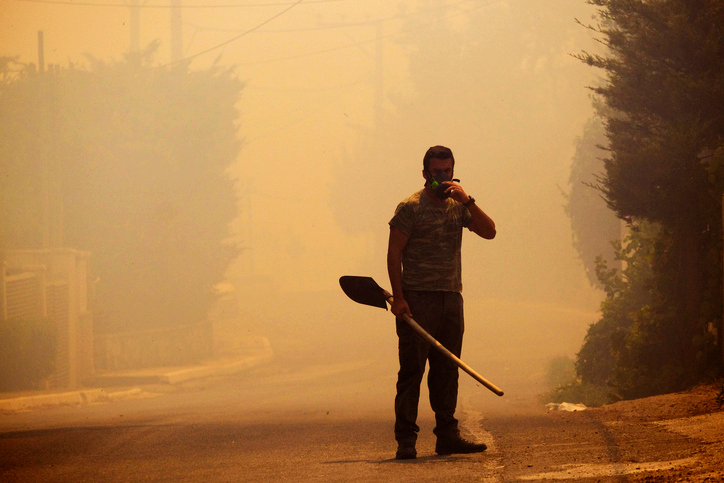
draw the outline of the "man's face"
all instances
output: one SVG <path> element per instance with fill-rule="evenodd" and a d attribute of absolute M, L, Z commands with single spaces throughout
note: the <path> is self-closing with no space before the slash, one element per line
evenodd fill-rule
<path fill-rule="evenodd" d="M 447 179 L 453 179 L 453 162 L 452 158 L 443 159 L 431 158 L 429 164 L 429 174 L 423 170 L 423 175 L 426 180 L 430 180 L 430 176 L 439 179 L 443 173 L 447 176 Z"/>

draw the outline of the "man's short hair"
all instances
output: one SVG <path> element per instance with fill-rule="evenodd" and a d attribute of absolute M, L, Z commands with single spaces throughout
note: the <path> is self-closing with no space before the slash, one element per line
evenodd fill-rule
<path fill-rule="evenodd" d="M 453 167 L 455 162 L 453 154 L 451 150 L 447 147 L 438 145 L 429 148 L 425 154 L 423 161 L 423 166 L 426 171 L 429 171 L 430 161 L 432 159 L 452 159 L 452 163 Z"/>

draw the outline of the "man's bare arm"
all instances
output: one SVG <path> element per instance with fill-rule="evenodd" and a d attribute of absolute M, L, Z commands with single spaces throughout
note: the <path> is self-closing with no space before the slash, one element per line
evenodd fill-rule
<path fill-rule="evenodd" d="M 448 187 L 446 191 L 453 199 L 465 205 L 473 218 L 469 227 L 471 231 L 486 239 L 493 239 L 496 235 L 496 229 L 493 221 L 475 202 L 465 191 L 460 184 L 452 182 L 445 182 Z"/>
<path fill-rule="evenodd" d="M 483 211 L 475 202 L 467 204 L 467 208 L 472 216 L 472 221 L 470 225 L 470 230 L 485 239 L 493 239 L 497 233 L 495 225 L 492 219 L 486 214 Z"/>

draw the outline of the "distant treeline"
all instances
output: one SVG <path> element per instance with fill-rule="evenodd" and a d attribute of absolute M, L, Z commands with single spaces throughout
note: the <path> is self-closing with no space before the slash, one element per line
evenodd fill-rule
<path fill-rule="evenodd" d="M 155 45 L 143 52 L 112 63 L 89 58 L 87 66 L 52 66 L 44 72 L 9 57 L 0 60 L 0 249 L 33 249 L 60 245 L 92 252 L 92 267 L 98 279 L 95 309 L 96 329 L 102 332 L 191 323 L 203 320 L 217 284 L 239 249 L 229 242 L 229 225 L 237 213 L 235 190 L 227 170 L 236 159 L 240 149 L 237 125 L 237 105 L 243 86 L 231 68 L 216 67 L 192 72 L 185 63 L 165 67 L 152 64 Z"/>

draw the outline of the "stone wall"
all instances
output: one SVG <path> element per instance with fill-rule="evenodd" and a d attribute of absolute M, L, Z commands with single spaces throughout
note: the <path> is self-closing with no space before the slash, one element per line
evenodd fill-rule
<path fill-rule="evenodd" d="M 129 332 L 106 334 L 99 334 L 94 337 L 95 361 L 96 369 L 102 371 L 112 371 L 195 364 L 211 356 L 212 344 L 211 326 L 208 322 L 172 327 Z"/>

